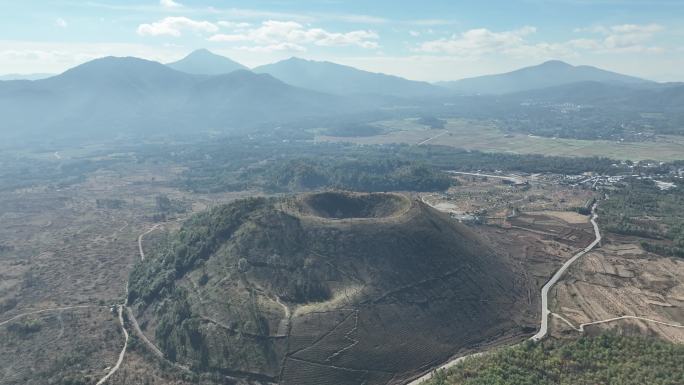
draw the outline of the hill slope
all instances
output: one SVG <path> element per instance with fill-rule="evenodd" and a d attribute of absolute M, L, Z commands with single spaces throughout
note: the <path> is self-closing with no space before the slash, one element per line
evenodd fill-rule
<path fill-rule="evenodd" d="M 507 73 L 469 78 L 451 82 L 442 82 L 437 84 L 465 94 L 503 94 L 550 87 L 579 82 L 591 81 L 596 82 L 629 84 L 634 85 L 645 85 L 653 82 L 604 70 L 590 66 L 575 66 L 559 61 L 548 61 L 539 65 L 524 68 Z"/>
<path fill-rule="evenodd" d="M 419 97 L 439 95 L 444 94 L 445 90 L 425 82 L 412 81 L 400 77 L 364 71 L 351 67 L 328 62 L 313 61 L 294 58 L 254 68 L 253 71 L 259 73 L 267 73 L 285 82 L 296 86 L 339 95 L 362 94 L 371 94 L 402 97 Z"/>
<path fill-rule="evenodd" d="M 184 58 L 178 61 L 166 64 L 173 69 L 191 74 L 206 75 L 217 75 L 226 74 L 238 70 L 248 70 L 248 68 L 226 57 L 215 54 L 205 49 L 199 49 L 194 51 Z"/>
<path fill-rule="evenodd" d="M 392 194 L 320 193 L 279 200 L 255 199 L 235 202 L 192 218 L 169 242 L 158 246 L 159 253 L 135 269 L 131 276 L 129 301 L 136 307 L 139 321 L 151 326 L 146 330 L 169 358 L 190 366 L 197 371 L 213 371 L 263 382 L 298 385 L 397 384 L 466 347 L 521 331 L 527 320 L 522 314 L 535 306 L 527 303 L 527 286 L 516 279 L 516 267 L 487 247 L 474 232 L 418 201 Z"/>

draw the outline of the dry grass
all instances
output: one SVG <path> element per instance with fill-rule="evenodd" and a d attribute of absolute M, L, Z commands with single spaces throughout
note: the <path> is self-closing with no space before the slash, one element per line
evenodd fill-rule
<path fill-rule="evenodd" d="M 587 255 L 555 289 L 555 310 L 576 325 L 627 315 L 637 316 L 680 325 L 684 325 L 684 260 L 660 257 L 646 253 L 635 244 L 625 243 L 626 239 L 609 237 L 605 244 L 598 250 Z M 665 326 L 643 321 L 629 320 L 621 320 L 616 322 L 588 327 L 587 331 L 613 329 L 624 330 L 635 329 L 644 334 L 655 334 L 667 340 L 678 343 L 684 343 L 684 329 Z M 568 327 L 561 322 L 555 319 L 556 333 L 568 332 Z"/>

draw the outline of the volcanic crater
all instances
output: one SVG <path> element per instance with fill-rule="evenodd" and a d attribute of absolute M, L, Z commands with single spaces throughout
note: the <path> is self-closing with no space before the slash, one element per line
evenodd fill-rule
<path fill-rule="evenodd" d="M 239 383 L 275 383 L 290 385 L 400 384 L 465 349 L 518 335 L 535 313 L 527 295 L 532 290 L 516 263 L 487 244 L 474 228 L 467 227 L 421 202 L 400 194 L 327 192 L 276 199 L 256 198 L 237 201 L 194 216 L 176 233 L 160 244 L 131 275 L 129 300 L 147 336 L 171 359 L 201 373 L 217 373 Z"/>

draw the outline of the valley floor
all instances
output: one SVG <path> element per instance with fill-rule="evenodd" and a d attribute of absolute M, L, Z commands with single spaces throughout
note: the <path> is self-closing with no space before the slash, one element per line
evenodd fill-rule
<path fill-rule="evenodd" d="M 180 226 L 179 219 L 241 197 L 255 195 L 251 192 L 205 194 L 191 193 L 167 183 L 183 170 L 177 164 L 139 163 L 132 161 L 95 171 L 79 182 L 63 186 L 47 184 L 0 192 L 0 334 L 0 384 L 41 384 L 65 378 L 94 384 L 115 366 L 124 341 L 114 305 L 123 303 L 126 279 L 140 256 L 138 237 L 159 222 L 165 225 L 146 235 L 142 243 L 145 248 Z M 518 347 L 514 356 L 537 355 L 545 349 L 552 355 L 595 348 L 591 339 L 574 340 L 582 335 L 576 329 L 580 324 L 629 315 L 680 325 L 684 319 L 684 261 L 650 254 L 640 247 L 638 238 L 608 235 L 599 247 L 579 260 L 550 292 L 552 311 L 560 316 L 550 318 L 551 341 L 536 347 Z M 564 261 L 592 240 L 592 229 L 586 217 L 569 210 L 583 205 L 594 193 L 589 190 L 561 186 L 542 176 L 525 187 L 507 185 L 498 180 L 464 175 L 456 177 L 462 183 L 445 194 L 424 195 L 423 199 L 452 213 L 455 218 L 478 217 L 481 222 L 471 224 L 498 249 L 511 255 L 535 285 L 540 288 Z M 190 375 L 154 357 L 133 334 L 120 369 L 108 380 L 113 384 L 216 384 L 215 378 Z M 608 331 L 625 334 L 656 335 L 671 342 L 684 343 L 683 329 L 645 321 L 630 319 L 584 327 L 584 334 L 591 336 Z M 635 346 L 682 355 L 678 346 L 601 337 L 629 349 Z M 516 343 L 533 334 L 537 324 L 531 322 L 528 333 L 520 333 L 484 343 L 481 349 Z M 472 360 L 460 372 L 469 373 L 492 362 Z M 59 163 L 71 155 L 62 150 L 50 160 Z M 167 197 L 173 206 L 160 211 L 160 196 Z M 527 302 L 538 303 L 538 292 L 529 292 Z M 439 384 L 478 383 L 447 379 Z M 433 141 L 447 140 L 451 135 L 442 135 Z M 423 132 L 411 138 L 425 140 Z M 671 361 L 662 359 L 663 371 Z M 629 350 L 624 352 L 622 357 L 633 357 Z M 538 314 L 528 314 L 530 319 L 538 319 Z"/>

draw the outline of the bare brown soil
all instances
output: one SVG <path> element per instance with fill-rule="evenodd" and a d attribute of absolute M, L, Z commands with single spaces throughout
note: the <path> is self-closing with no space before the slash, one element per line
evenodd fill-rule
<path fill-rule="evenodd" d="M 162 194 L 195 210 L 202 210 L 215 204 L 233 199 L 239 194 L 206 195 L 190 193 L 166 186 L 164 182 L 172 180 L 179 170 L 170 167 L 147 164 L 95 172 L 81 182 L 69 186 L 39 185 L 30 188 L 0 191 L 0 291 L 0 323 L 26 312 L 77 305 L 94 306 L 92 311 L 79 310 L 43 313 L 21 318 L 21 322 L 35 320 L 42 324 L 41 330 L 19 340 L 7 330 L 8 325 L 0 326 L 0 383 L 48 383 L 46 379 L 72 378 L 94 382 L 105 374 L 104 368 L 114 364 L 123 345 L 123 339 L 118 321 L 108 310 L 110 305 L 122 302 L 129 273 L 138 258 L 137 235 L 153 225 L 157 213 L 155 197 Z M 177 227 L 176 218 L 187 216 L 191 212 L 175 214 L 166 218 L 168 230 Z M 57 340 L 53 338 L 60 333 L 59 316 L 64 320 L 63 336 Z M 13 345 L 4 344 L 11 336 Z M 117 204 L 98 204 L 98 200 Z M 105 309 L 103 315 L 99 315 L 99 308 Z"/>
<path fill-rule="evenodd" d="M 576 327 L 581 324 L 614 318 L 627 315 L 642 317 L 676 325 L 684 325 L 684 262 L 680 259 L 662 257 L 647 253 L 640 248 L 636 239 L 627 237 L 609 236 L 601 247 L 581 260 L 558 285 L 553 296 L 555 300 L 554 311 L 560 314 Z M 647 321 L 627 319 L 586 327 L 586 333 L 595 333 L 605 330 L 617 330 L 622 332 L 655 335 L 675 343 L 684 343 L 684 328 L 678 328 Z M 572 335 L 576 333 L 562 320 L 554 319 L 555 335 Z"/>
<path fill-rule="evenodd" d="M 397 194 L 376 193 L 370 194 L 366 194 L 343 192 L 323 192 L 325 193 L 309 194 L 305 195 L 298 199 L 296 205 L 301 213 L 314 216 L 331 219 L 360 219 L 364 218 L 371 219 L 384 218 L 396 216 L 403 214 L 410 207 L 410 202 L 407 197 Z"/>
<path fill-rule="evenodd" d="M 0 327 L 0 356 L 2 360 L 0 367 L 0 383 L 8 385 L 13 384 L 39 385 L 72 379 L 83 380 L 94 383 L 105 374 L 108 368 L 114 365 L 123 344 L 123 337 L 115 315 L 106 307 L 94 307 L 92 308 L 57 311 L 23 317 Z"/>

